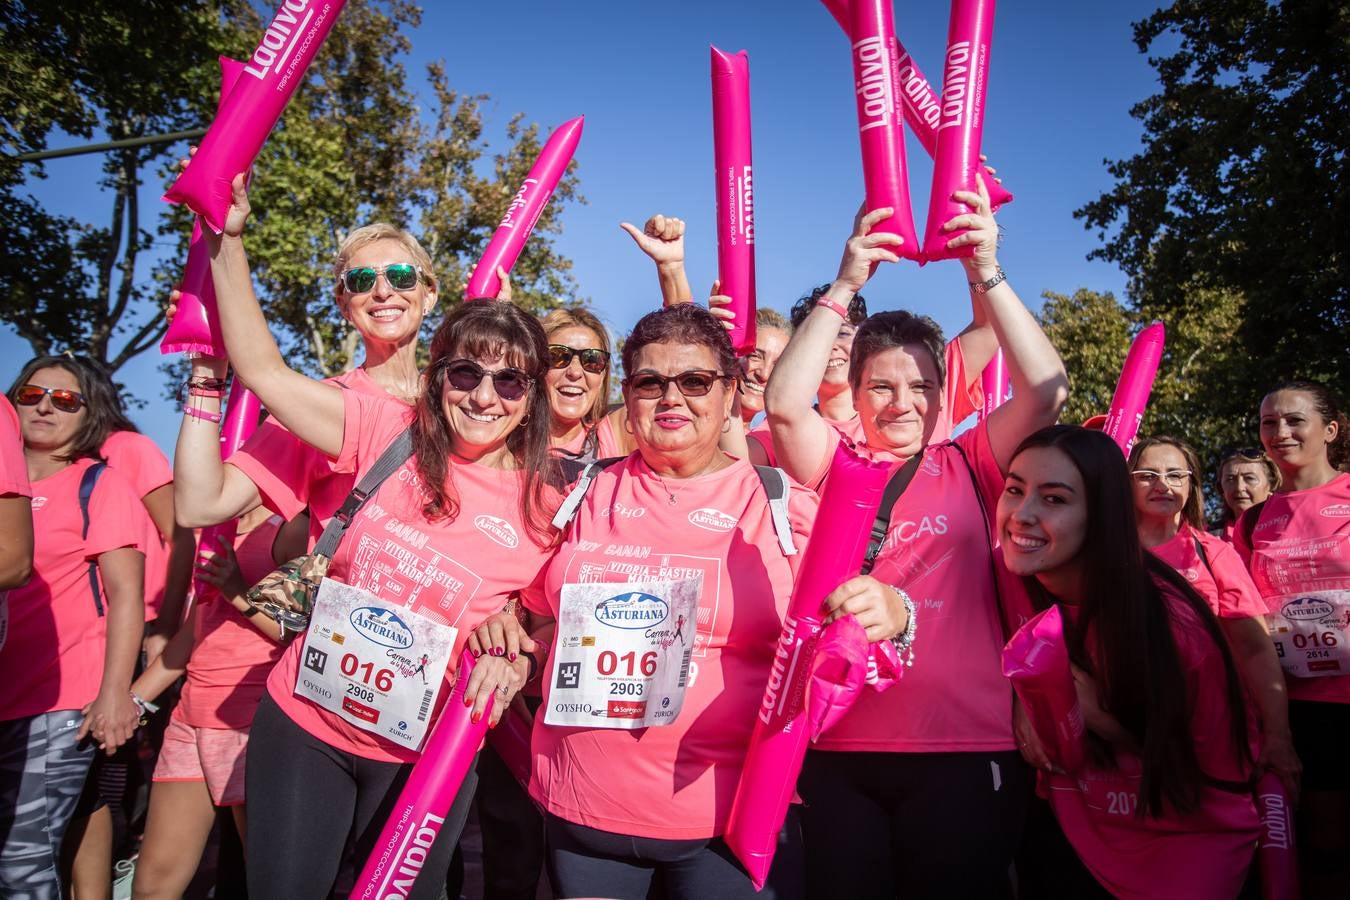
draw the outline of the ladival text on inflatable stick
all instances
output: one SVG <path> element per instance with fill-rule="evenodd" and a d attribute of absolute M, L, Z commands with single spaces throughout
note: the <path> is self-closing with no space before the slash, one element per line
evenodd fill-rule
<path fill-rule="evenodd" d="M 1002 652 L 1002 672 L 1008 678 L 1049 758 L 1064 771 L 1073 773 L 1082 768 L 1085 754 L 1085 724 L 1075 688 L 1063 631 L 1063 620 L 1058 606 L 1052 606 L 1036 616 L 1015 633 Z"/>
<path fill-rule="evenodd" d="M 899 55 L 898 79 L 900 89 L 898 93 L 905 121 L 918 139 L 930 158 L 936 157 L 939 115 L 939 101 L 937 92 L 933 89 L 904 45 L 898 38 L 896 44 Z M 849 0 L 821 0 L 848 38 L 850 34 L 849 17 Z M 1013 195 L 997 181 L 987 178 L 992 208 L 996 210 L 1013 199 Z"/>
<path fill-rule="evenodd" d="M 1133 340 L 1116 387 L 1102 430 L 1117 443 L 1128 458 L 1140 427 L 1163 351 L 1165 340 L 1165 330 L 1163 322 L 1154 322 L 1139 333 Z"/>
<path fill-rule="evenodd" d="M 382 831 L 350 895 L 350 900 L 369 900 L 373 898 L 406 897 L 411 891 L 487 731 L 492 705 L 490 700 L 476 724 L 471 720 L 471 711 L 463 702 L 465 689 L 474 664 L 472 654 L 466 649 L 461 656 L 452 694 L 396 802 Z"/>
<path fill-rule="evenodd" d="M 980 157 L 995 0 L 952 0 L 948 40 L 946 50 L 939 113 L 937 150 L 934 157 L 935 166 L 924 238 L 923 254 L 926 261 L 972 256 L 973 244 L 947 250 L 948 242 L 969 229 L 943 230 L 944 224 L 953 218 L 970 212 L 967 205 L 952 198 L 955 191 L 979 192 L 975 176 L 984 169 Z"/>
<path fill-rule="evenodd" d="M 739 782 L 724 839 L 746 869 L 757 889 L 765 884 L 810 736 L 806 696 L 817 642 L 823 627 L 825 597 L 860 569 L 872 525 L 893 466 L 863 460 L 842 442 L 836 451 L 813 529 L 817 539 L 810 542 L 803 556 Z"/>
<path fill-rule="evenodd" d="M 1301 893 L 1299 880 L 1292 808 L 1285 786 L 1279 776 L 1273 772 L 1267 772 L 1261 777 L 1256 790 L 1256 804 L 1261 823 L 1256 855 L 1261 887 L 1261 900 L 1299 900 Z"/>
<path fill-rule="evenodd" d="M 913 220 L 905 162 L 902 117 L 895 112 L 900 108 L 897 91 L 898 50 L 895 39 L 891 0 L 856 0 L 850 7 L 851 48 L 867 210 L 892 207 L 893 215 L 873 226 L 872 231 L 897 234 L 904 243 L 893 250 L 901 257 L 919 260 L 921 253 Z"/>
<path fill-rule="evenodd" d="M 722 293 L 732 298 L 729 308 L 736 315 L 729 336 L 738 357 L 753 353 L 755 348 L 755 309 L 754 218 L 748 56 L 744 50 L 733 55 L 711 47 L 711 67 L 719 278 Z"/>
<path fill-rule="evenodd" d="M 465 294 L 466 299 L 495 298 L 500 288 L 500 279 L 497 274 L 498 267 L 509 273 L 571 160 L 582 135 L 584 120 L 583 116 L 565 122 L 552 133 L 523 183 L 515 194 L 468 281 Z"/>
<path fill-rule="evenodd" d="M 161 354 L 184 353 L 221 358 L 225 356 L 224 344 L 215 307 L 214 287 L 210 273 L 208 252 L 202 237 L 200 221 L 195 219 L 186 263 L 179 287 L 180 296 L 177 305 L 177 311 L 161 342 Z M 244 68 L 244 63 L 222 56 L 219 60 L 221 71 L 221 86 L 218 110 L 235 86 Z"/>
<path fill-rule="evenodd" d="M 1010 378 L 1001 347 L 999 348 L 981 373 L 981 382 L 983 401 L 980 411 L 981 419 L 987 418 L 992 411 L 1005 403 L 1010 394 Z"/>
<path fill-rule="evenodd" d="M 231 183 L 235 176 L 249 169 L 334 24 L 347 0 L 284 0 L 245 66 L 238 83 L 226 98 L 192 160 L 163 198 L 167 201 L 189 205 L 215 233 L 220 233 L 232 198 Z"/>
<path fill-rule="evenodd" d="M 221 460 L 226 460 L 251 437 L 258 427 L 261 408 L 260 399 L 236 377 L 232 385 L 221 428 L 220 447 Z M 237 519 L 231 519 L 203 529 L 198 542 L 199 551 L 221 552 L 221 541 L 226 545 L 232 545 L 237 532 Z M 188 610 L 191 603 L 216 593 L 215 587 L 194 577 Z M 197 562 L 203 561 L 199 555 Z"/>

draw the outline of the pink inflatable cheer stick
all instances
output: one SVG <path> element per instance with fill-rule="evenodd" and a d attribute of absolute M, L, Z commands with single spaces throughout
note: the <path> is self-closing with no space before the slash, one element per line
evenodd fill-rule
<path fill-rule="evenodd" d="M 221 459 L 226 460 L 251 437 L 258 427 L 261 408 L 260 399 L 236 377 L 232 385 L 221 431 L 220 444 Z M 237 519 L 230 519 L 202 530 L 198 546 L 199 552 L 208 550 L 218 554 L 221 540 L 227 545 L 232 544 L 237 534 Z M 194 576 L 188 611 L 193 601 L 206 599 L 218 593 L 216 587 Z M 198 566 L 206 560 L 199 555 L 197 559 Z"/>
<path fill-rule="evenodd" d="M 492 705 L 490 700 L 477 724 L 471 721 L 471 710 L 463 704 L 465 688 L 474 664 L 472 655 L 467 649 L 462 653 L 452 695 L 412 771 L 350 895 L 350 900 L 407 896 L 422 870 L 425 861 L 487 731 Z"/>
<path fill-rule="evenodd" d="M 1165 328 L 1163 322 L 1155 322 L 1142 330 L 1134 339 L 1128 353 L 1102 430 L 1120 446 L 1124 454 L 1128 457 L 1142 421 L 1165 344 Z"/>
<path fill-rule="evenodd" d="M 755 348 L 755 309 L 754 222 L 748 56 L 744 50 L 732 55 L 713 46 L 711 50 L 711 68 L 715 158 L 715 186 L 718 245 L 718 267 L 722 293 L 732 298 L 729 308 L 736 316 L 729 336 L 737 356 L 749 355 Z"/>
<path fill-rule="evenodd" d="M 500 288 L 500 279 L 496 273 L 498 267 L 509 273 L 575 152 L 583 131 L 584 115 L 563 123 L 553 132 L 510 204 L 469 279 L 465 294 L 465 299 L 495 298 Z"/>
<path fill-rule="evenodd" d="M 880 693 L 895 684 L 903 674 L 903 668 L 891 641 L 869 642 L 864 630 L 852 616 L 842 616 L 825 627 L 816 643 L 807 695 L 809 734 L 812 742 L 840 720 L 855 703 L 867 686 Z"/>
<path fill-rule="evenodd" d="M 1019 630 L 1008 643 L 1002 654 L 1003 673 L 1009 679 L 1050 759 L 1067 772 L 1076 772 L 1083 766 L 1085 726 L 1072 676 L 1068 652 L 1064 639 L 1062 618 L 1058 606 L 1052 606 L 1035 617 Z"/>
<path fill-rule="evenodd" d="M 955 191 L 979 192 L 975 174 L 984 172 L 980 157 L 995 0 L 953 0 L 945 59 L 938 128 L 938 141 L 923 250 L 924 259 L 933 260 L 969 257 L 975 252 L 971 244 L 948 251 L 946 243 L 969 230 L 963 228 L 944 233 L 943 225 L 952 218 L 969 212 L 969 207 L 951 198 Z"/>
<path fill-rule="evenodd" d="M 873 226 L 872 232 L 887 232 L 899 235 L 904 242 L 894 251 L 901 257 L 919 260 L 921 253 L 913 220 L 906 170 L 902 120 L 896 113 L 900 106 L 898 98 L 898 55 L 890 0 L 857 0 L 850 6 L 850 28 L 859 132 L 861 142 L 867 210 L 893 207 L 893 215 Z"/>
<path fill-rule="evenodd" d="M 226 355 L 215 306 L 214 288 L 210 272 L 208 251 L 202 238 L 201 225 L 195 218 L 186 264 L 179 288 L 180 295 L 175 316 L 169 325 L 160 346 L 161 354 L 184 353 L 222 358 Z M 223 104 L 244 70 L 244 63 L 222 56 L 219 60 L 221 71 L 220 104 Z"/>
<path fill-rule="evenodd" d="M 808 544 L 799 570 L 733 804 L 725 840 L 746 869 L 757 889 L 765 883 L 810 735 L 806 692 L 824 616 L 823 599 L 841 583 L 858 572 L 872 525 L 892 468 L 891 464 L 867 462 L 842 443 L 836 451 L 814 526 L 815 539 Z"/>
<path fill-rule="evenodd" d="M 1256 803 L 1261 822 L 1261 830 L 1258 840 L 1257 859 L 1260 875 L 1262 900 L 1297 900 L 1301 895 L 1291 805 L 1282 780 L 1273 772 L 1266 772 L 1257 784 Z"/>
<path fill-rule="evenodd" d="M 347 0 L 284 0 L 243 71 L 236 89 L 230 92 L 189 165 L 163 198 L 170 202 L 186 204 L 205 219 L 207 226 L 219 234 L 231 201 L 231 183 L 234 177 L 250 168 L 336 20 Z"/>
<path fill-rule="evenodd" d="M 902 43 L 897 37 L 899 56 L 898 72 L 900 87 L 899 96 L 904 119 L 919 140 L 930 158 L 936 157 L 940 113 L 938 96 Z M 843 30 L 846 36 L 850 35 L 849 16 L 849 0 L 821 0 Z M 986 178 L 993 210 L 1013 200 L 1013 195 L 992 178 Z"/>
<path fill-rule="evenodd" d="M 1009 373 L 1000 347 L 981 373 L 981 381 L 983 401 L 980 413 L 982 419 L 987 417 L 1008 399 L 1010 392 Z"/>

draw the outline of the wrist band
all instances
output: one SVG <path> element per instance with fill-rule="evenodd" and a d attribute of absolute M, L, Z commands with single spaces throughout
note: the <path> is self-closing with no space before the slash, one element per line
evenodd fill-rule
<path fill-rule="evenodd" d="M 181 403 L 186 395 L 203 396 L 194 392 L 200 390 L 216 392 L 212 396 L 223 396 L 228 384 L 225 380 L 204 376 L 193 376 L 180 386 L 176 397 Z"/>
<path fill-rule="evenodd" d="M 222 419 L 222 414 L 211 412 L 190 406 L 184 406 L 183 411 L 184 415 L 195 418 L 219 424 Z"/>
<path fill-rule="evenodd" d="M 890 639 L 894 645 L 901 661 L 905 666 L 912 667 L 914 655 L 913 650 L 913 644 L 917 630 L 916 605 L 906 592 L 897 586 L 891 586 L 900 598 L 908 613 L 907 625 L 904 631 Z"/>
<path fill-rule="evenodd" d="M 847 322 L 848 320 L 848 309 L 823 293 L 815 302 L 816 306 L 821 306 L 834 312 Z"/>
<path fill-rule="evenodd" d="M 542 664 L 535 657 L 535 653 L 528 653 L 524 654 L 528 661 L 529 669 L 526 681 L 527 684 L 532 682 L 542 673 Z M 539 646 L 536 652 L 541 654 L 546 661 L 550 645 L 546 642 L 538 642 Z"/>
<path fill-rule="evenodd" d="M 1000 265 L 998 266 L 995 275 L 987 280 L 980 282 L 968 282 L 971 290 L 978 294 L 982 294 L 986 293 L 994 287 L 1006 281 L 1007 275 Z"/>
<path fill-rule="evenodd" d="M 224 397 L 224 391 L 222 390 L 193 386 L 190 386 L 187 394 L 191 397 L 196 397 L 213 398 L 218 399 Z"/>

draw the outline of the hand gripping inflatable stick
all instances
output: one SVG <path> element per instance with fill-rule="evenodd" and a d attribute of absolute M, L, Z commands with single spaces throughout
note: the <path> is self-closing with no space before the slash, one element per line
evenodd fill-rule
<path fill-rule="evenodd" d="M 169 324 L 160 346 L 161 354 L 186 353 L 219 358 L 225 358 L 225 348 L 216 311 L 214 288 L 210 271 L 209 254 L 203 239 L 200 221 L 195 218 L 186 264 L 179 287 L 180 295 L 174 320 Z M 244 63 L 222 56 L 219 60 L 221 71 L 221 86 L 218 110 L 233 89 L 244 69 Z"/>
<path fill-rule="evenodd" d="M 396 802 L 367 862 L 356 881 L 348 900 L 366 900 L 407 895 L 417 878 L 487 731 L 492 705 L 491 699 L 477 723 L 471 722 L 471 710 L 463 704 L 465 688 L 474 665 L 472 654 L 467 649 L 462 652 L 452 694 Z"/>
<path fill-rule="evenodd" d="M 565 122 L 552 133 L 511 202 L 470 277 L 465 292 L 465 299 L 495 298 L 500 288 L 500 279 L 496 273 L 498 266 L 509 274 L 558 183 L 571 161 L 582 134 L 585 118 L 581 116 Z"/>
<path fill-rule="evenodd" d="M 1165 328 L 1163 322 L 1154 322 L 1139 333 L 1131 344 L 1102 430 L 1118 444 L 1127 458 L 1135 441 L 1148 401 L 1165 344 Z"/>
<path fill-rule="evenodd" d="M 722 293 L 731 298 L 730 310 L 736 315 L 729 336 L 737 356 L 745 356 L 755 351 L 755 313 L 754 220 L 748 58 L 745 50 L 731 55 L 713 46 L 711 50 L 711 64 L 719 279 Z"/>
<path fill-rule="evenodd" d="M 897 39 L 899 58 L 898 75 L 901 89 L 898 94 L 904 120 L 918 139 L 930 158 L 935 158 L 937 151 L 939 112 L 938 96 L 902 43 Z M 850 33 L 849 18 L 849 0 L 821 0 L 847 37 Z M 986 178 L 992 208 L 996 210 L 1015 199 L 1009 191 L 991 178 Z"/>
<path fill-rule="evenodd" d="M 747 870 L 757 889 L 764 887 L 810 736 L 807 689 L 824 617 L 823 601 L 839 584 L 859 571 L 873 522 L 893 466 L 866 461 L 842 443 L 836 450 L 813 529 L 816 538 L 808 544 L 798 573 L 732 807 L 724 839 Z"/>
<path fill-rule="evenodd" d="M 1067 647 L 1064 640 L 1062 615 L 1057 604 L 1041 612 L 1020 628 L 1002 651 L 1002 671 L 1009 680 L 1049 758 L 1066 772 L 1075 773 L 1083 766 L 1085 747 L 1085 725 L 1073 680 Z"/>
<path fill-rule="evenodd" d="M 249 170 L 261 149 L 344 6 L 347 0 L 284 0 L 245 67 L 237 84 L 227 97 L 192 160 L 163 198 L 172 203 L 184 203 L 199 214 L 213 231 L 220 234 L 232 197 L 231 183 L 235 176 Z"/>
<path fill-rule="evenodd" d="M 891 249 L 903 258 L 920 259 L 921 251 L 914 225 L 906 170 L 902 118 L 896 111 L 900 108 L 898 85 L 898 49 L 895 38 L 891 0 L 854 0 L 850 7 L 850 36 L 867 211 L 891 206 L 893 214 L 872 227 L 872 231 L 894 233 L 902 239 L 902 245 Z"/>
<path fill-rule="evenodd" d="M 232 385 L 222 425 L 220 440 L 220 454 L 222 460 L 226 460 L 251 437 L 258 427 L 261 406 L 259 398 L 236 377 Z M 237 519 L 230 519 L 222 523 L 202 529 L 198 546 L 199 553 L 203 550 L 219 552 L 221 538 L 227 544 L 232 544 L 237 534 Z M 188 609 L 191 603 L 211 597 L 218 592 L 215 586 L 194 577 Z M 202 559 L 199 555 L 196 563 L 202 563 Z"/>
<path fill-rule="evenodd" d="M 1257 863 L 1260 875 L 1261 893 L 1263 900 L 1298 900 L 1301 896 L 1293 825 L 1292 808 L 1282 780 L 1274 772 L 1268 772 L 1261 777 L 1256 790 L 1256 803 L 1261 822 L 1261 828 L 1257 846 Z"/>
<path fill-rule="evenodd" d="M 951 219 L 969 212 L 969 206 L 951 198 L 955 191 L 979 192 L 975 174 L 984 168 L 980 158 L 995 0 L 952 0 L 939 113 L 937 146 L 922 257 L 928 261 L 972 256 L 973 244 L 947 250 L 947 242 L 969 230 L 960 228 L 945 233 L 942 226 Z"/>
<path fill-rule="evenodd" d="M 985 419 L 1008 399 L 1010 391 L 1009 373 L 1005 361 L 1002 349 L 1000 347 L 980 375 L 983 398 L 980 414 L 980 419 Z"/>

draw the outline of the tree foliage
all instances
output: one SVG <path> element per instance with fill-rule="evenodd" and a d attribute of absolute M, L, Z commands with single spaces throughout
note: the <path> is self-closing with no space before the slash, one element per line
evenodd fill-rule
<path fill-rule="evenodd" d="M 331 374 L 359 363 L 359 339 L 335 309 L 332 266 L 334 251 L 347 230 L 378 219 L 409 228 L 424 240 L 441 278 L 441 309 L 460 299 L 459 289 L 541 146 L 538 128 L 516 115 L 505 127 L 505 152 L 489 157 L 480 96 L 462 96 L 451 88 L 441 65 L 431 65 L 421 92 L 434 106 L 426 115 L 404 65 L 421 12 L 408 0 L 350 0 L 255 164 L 250 194 L 255 216 L 245 236 L 261 304 L 291 361 L 317 374 Z M 75 5 L 0 0 L 1 47 L 9 66 L 0 89 L 1 139 L 7 154 L 43 148 L 53 134 L 120 137 L 183 130 L 211 121 L 219 91 L 217 53 L 246 57 L 263 25 L 251 3 L 92 0 Z M 4 227 L 5 268 L 0 270 L 0 314 L 39 352 L 74 348 L 117 367 L 158 343 L 163 326 L 159 300 L 180 271 L 192 222 L 182 207 L 143 208 L 138 190 L 144 180 L 168 186 L 184 147 L 159 145 L 108 154 L 98 203 L 110 206 L 109 226 L 50 214 L 25 189 L 25 179 L 44 175 L 42 167 L 0 163 L 0 193 L 13 214 Z M 581 199 L 574 167 L 560 184 L 512 274 L 518 303 L 539 310 L 576 299 L 570 264 L 555 248 L 563 204 Z"/>
<path fill-rule="evenodd" d="M 1135 24 L 1135 40 L 1141 52 L 1174 47 L 1170 54 L 1151 57 L 1161 90 L 1130 110 L 1144 127 L 1142 152 L 1107 164 L 1116 185 L 1076 213 L 1089 228 L 1099 229 L 1105 245 L 1093 255 L 1118 263 L 1130 278 L 1129 290 L 1138 307 L 1167 320 L 1201 320 L 1216 298 L 1241 298 L 1234 323 L 1218 323 L 1234 342 L 1230 371 L 1213 373 L 1218 382 L 1203 384 L 1199 404 L 1225 403 L 1227 388 L 1254 389 L 1293 376 L 1321 378 L 1346 394 L 1350 388 L 1347 341 L 1350 330 L 1350 182 L 1344 128 L 1350 51 L 1350 6 L 1343 0 L 1177 0 Z M 1249 392 L 1242 402 L 1255 405 Z"/>

